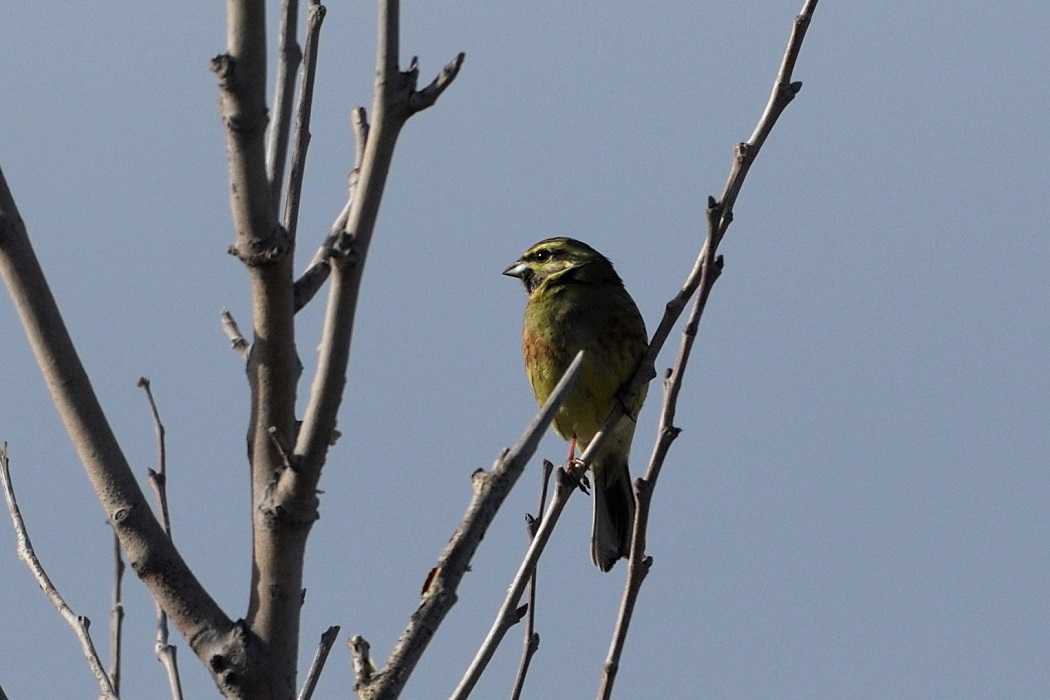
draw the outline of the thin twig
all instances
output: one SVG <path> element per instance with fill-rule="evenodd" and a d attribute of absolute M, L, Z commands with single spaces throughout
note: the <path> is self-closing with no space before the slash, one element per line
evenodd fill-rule
<path fill-rule="evenodd" d="M 544 405 L 532 420 L 516 444 L 501 454 L 490 472 L 479 470 L 472 475 L 473 496 L 462 521 L 441 555 L 424 588 L 421 602 L 398 641 L 382 671 L 365 681 L 359 676 L 355 687 L 361 700 L 384 700 L 396 698 L 445 616 L 457 600 L 457 589 L 484 535 L 501 505 L 521 474 L 558 409 L 564 401 L 579 375 L 583 355 L 582 350 L 574 359 Z"/>
<path fill-rule="evenodd" d="M 250 348 L 250 344 L 245 338 L 240 331 L 236 321 L 229 310 L 224 307 L 221 311 L 220 318 L 223 331 L 231 342 L 231 346 L 242 358 L 247 359 Z"/>
<path fill-rule="evenodd" d="M 271 128 L 267 157 L 267 172 L 269 179 L 272 205 L 275 217 L 279 210 L 281 191 L 290 133 L 295 79 L 302 57 L 302 53 L 297 40 L 298 0 L 282 0 L 279 25 L 279 37 L 278 62 L 274 94 L 274 119 Z"/>
<path fill-rule="evenodd" d="M 331 259 L 334 253 L 345 259 L 347 252 L 335 253 L 334 248 L 347 226 L 359 180 L 369 129 L 366 112 L 363 107 L 356 107 L 351 110 L 351 125 L 355 143 L 355 164 L 348 178 L 348 198 L 343 208 L 338 215 L 321 247 L 316 252 L 306 270 L 295 283 L 293 288 L 295 308 L 296 313 L 312 300 L 329 276 L 332 268 Z"/>
<path fill-rule="evenodd" d="M 110 621 L 110 664 L 108 673 L 115 693 L 119 695 L 120 689 L 121 665 L 122 627 L 125 614 L 124 607 L 122 603 L 122 582 L 125 566 L 122 556 L 119 539 L 114 530 L 113 538 L 114 575 L 113 594 Z"/>
<path fill-rule="evenodd" d="M 17 538 L 17 552 L 19 559 L 25 563 L 52 604 L 74 631 L 80 643 L 82 651 L 99 686 L 103 698 L 107 700 L 118 700 L 118 696 L 105 669 L 91 638 L 89 630 L 90 620 L 86 617 L 75 614 L 58 592 L 35 554 L 13 490 L 10 473 L 7 444 L 5 441 L 0 452 L 0 479 Z"/>
<path fill-rule="evenodd" d="M 518 700 L 521 696 L 526 676 L 533 656 L 539 648 L 540 636 L 535 630 L 537 572 L 534 568 L 529 581 L 526 626 L 523 641 L 523 649 L 518 671 L 511 694 L 511 700 Z M 553 471 L 553 464 L 545 458 L 542 462 L 542 470 L 541 489 L 537 513 L 542 514 L 546 506 L 546 501 L 550 477 Z M 530 542 L 534 539 L 539 523 L 538 518 L 527 514 L 527 531 Z"/>
<path fill-rule="evenodd" d="M 157 440 L 158 466 L 156 470 L 150 469 L 148 473 L 148 481 L 155 496 L 163 530 L 170 540 L 172 535 L 168 502 L 166 494 L 166 432 L 151 390 L 150 380 L 142 376 L 137 384 L 145 391 L 152 414 Z M 177 648 L 169 643 L 168 619 L 166 614 L 161 607 L 156 605 L 157 629 L 154 650 L 155 656 L 165 669 L 169 683 L 169 687 L 173 700 L 181 700 L 182 696 L 181 682 L 177 664 Z"/>
<path fill-rule="evenodd" d="M 491 628 L 456 689 L 451 696 L 451 700 L 464 700 L 470 695 L 506 633 L 521 617 L 524 611 L 518 605 L 537 562 L 572 494 L 579 486 L 579 479 L 584 467 L 578 466 L 570 471 L 560 468 L 556 472 L 555 488 L 553 496 L 527 552 L 516 573 Z M 593 441 L 587 451 L 593 458 Z"/>
<path fill-rule="evenodd" d="M 776 79 L 771 97 L 749 141 L 738 145 L 733 166 L 720 200 L 709 199 L 707 236 L 694 270 L 699 269 L 699 290 L 682 335 L 674 367 L 667 372 L 664 382 L 664 398 L 656 442 L 645 476 L 634 483 L 637 504 L 627 578 L 618 618 L 605 663 L 598 697 L 607 700 L 611 695 L 627 633 L 641 586 L 651 567 L 652 558 L 645 554 L 647 527 L 653 493 L 670 445 L 681 431 L 674 424 L 678 396 L 702 316 L 714 284 L 722 269 L 722 258 L 716 255 L 717 248 L 733 218 L 733 206 L 751 165 L 779 117 L 801 88 L 801 82 L 791 82 L 793 69 L 818 0 L 806 0 L 801 12 L 795 19 L 792 32 Z"/>
<path fill-rule="evenodd" d="M 628 400 L 617 402 L 599 431 L 595 434 L 584 453 L 577 460 L 558 469 L 554 496 L 544 515 L 539 527 L 511 583 L 491 628 L 452 696 L 452 700 L 464 700 L 472 691 L 508 630 L 520 619 L 518 604 L 541 555 L 571 496 L 578 489 L 588 467 L 624 414 L 623 406 L 632 403 Z M 650 343 L 647 355 L 657 353 L 664 339 L 657 337 Z M 644 357 L 629 386 L 646 372 Z"/>
<path fill-rule="evenodd" d="M 307 35 L 303 59 L 303 70 L 299 92 L 296 123 L 283 224 L 288 233 L 290 240 L 295 241 L 307 151 L 311 136 L 309 128 L 312 110 L 312 103 L 321 28 L 327 9 L 316 0 L 309 0 L 307 10 Z"/>
<path fill-rule="evenodd" d="M 311 700 L 314 691 L 329 654 L 339 634 L 340 627 L 336 625 L 330 627 L 323 633 L 299 694 L 296 700 Z"/>

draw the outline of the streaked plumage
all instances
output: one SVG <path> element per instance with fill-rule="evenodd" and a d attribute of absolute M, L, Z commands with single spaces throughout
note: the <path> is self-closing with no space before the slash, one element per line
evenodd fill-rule
<path fill-rule="evenodd" d="M 543 404 L 578 351 L 585 350 L 583 366 L 578 382 L 552 422 L 557 433 L 584 451 L 611 411 L 623 384 L 631 377 L 647 347 L 647 334 L 642 317 L 609 260 L 586 244 L 571 238 L 550 238 L 530 247 L 504 274 L 521 279 L 529 296 L 524 318 L 523 351 L 526 371 L 538 403 Z M 637 414 L 646 396 L 644 387 L 630 411 L 619 423 L 591 464 L 594 480 L 594 509 L 592 535 L 592 560 L 603 571 L 609 571 L 618 559 L 629 555 L 635 505 L 628 465 L 628 460 Z"/>

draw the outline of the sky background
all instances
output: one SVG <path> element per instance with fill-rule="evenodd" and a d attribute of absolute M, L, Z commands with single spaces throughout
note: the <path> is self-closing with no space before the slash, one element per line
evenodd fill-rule
<path fill-rule="evenodd" d="M 648 544 L 655 563 L 643 589 L 615 688 L 619 698 L 1050 698 L 1050 281 L 1050 140 L 1047 136 L 1050 10 L 1044 2 L 827 2 L 818 8 L 795 72 L 805 87 L 783 116 L 749 174 L 724 246 L 725 269 L 708 306 L 677 414 L 681 429 L 656 491 Z M 519 358 L 522 287 L 499 273 L 529 245 L 552 234 L 580 237 L 613 259 L 652 331 L 703 241 L 705 199 L 723 188 L 734 144 L 749 137 L 764 105 L 801 0 L 667 3 L 407 2 L 402 9 L 402 65 L 418 53 L 425 83 L 460 50 L 467 54 L 461 75 L 435 108 L 413 118 L 401 135 L 365 277 L 337 443 L 324 470 L 321 518 L 312 531 L 307 562 L 301 670 L 328 624 L 367 638 L 381 664 L 418 602 L 419 588 L 469 502 L 470 474 L 515 440 L 536 409 Z M 154 429 L 138 377 L 149 376 L 166 426 L 174 538 L 198 577 L 231 616 L 243 616 L 248 601 L 249 533 L 245 436 L 248 392 L 242 366 L 218 326 L 223 305 L 251 327 L 245 270 L 225 249 L 233 240 L 222 129 L 209 59 L 225 49 L 221 3 L 92 3 L 0 6 L 0 162 L 93 384 L 138 475 L 155 465 Z M 111 582 L 111 533 L 46 392 L 10 302 L 0 303 L 0 438 L 9 442 L 15 486 L 37 552 L 71 607 L 92 619 L 96 640 L 104 651 Z M 594 696 L 626 572 L 603 575 L 588 560 L 590 502 L 573 498 L 541 563 L 537 628 L 542 640 L 526 688 L 526 698 Z M 324 27 L 296 268 L 307 262 L 345 201 L 345 176 L 352 166 L 351 105 L 371 105 L 375 11 L 369 3 L 331 3 Z M 71 633 L 17 558 L 7 515 L 0 519 L 0 684 L 11 698 L 94 698 L 98 691 Z M 483 637 L 526 546 L 523 515 L 536 509 L 539 463 L 529 468 L 482 544 L 455 606 L 404 693 L 405 698 L 447 698 Z M 152 653 L 155 614 L 145 588 L 128 572 L 123 698 L 164 698 L 167 683 Z M 520 652 L 521 630 L 513 630 L 473 697 L 507 697 Z M 325 298 L 323 293 L 297 317 L 305 404 Z M 333 650 L 315 698 L 348 698 L 353 679 L 342 640 Z M 209 675 L 176 635 L 187 698 L 217 697 Z M 641 472 L 652 445 L 661 392 L 654 386 L 635 437 L 634 471 Z M 561 460 L 565 444 L 551 434 L 537 455 Z M 657 367 L 672 362 L 677 332 Z"/>

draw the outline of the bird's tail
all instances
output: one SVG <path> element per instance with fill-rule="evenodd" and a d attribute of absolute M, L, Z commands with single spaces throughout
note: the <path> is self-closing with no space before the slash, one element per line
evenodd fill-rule
<path fill-rule="evenodd" d="M 630 554 L 635 508 L 635 501 L 627 461 L 618 455 L 607 455 L 602 459 L 596 460 L 593 466 L 594 486 L 593 507 L 592 542 L 591 553 L 594 564 L 603 572 L 609 572 L 619 558 L 627 558 Z"/>

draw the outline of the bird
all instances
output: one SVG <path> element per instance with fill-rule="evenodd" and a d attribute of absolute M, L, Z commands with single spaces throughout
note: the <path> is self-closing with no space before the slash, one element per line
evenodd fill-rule
<path fill-rule="evenodd" d="M 525 370 L 538 404 L 543 405 L 578 352 L 584 350 L 581 372 L 574 386 L 552 421 L 556 434 L 570 442 L 570 461 L 576 446 L 583 453 L 620 399 L 623 385 L 630 380 L 647 349 L 647 334 L 643 317 L 609 259 L 585 243 L 567 236 L 544 239 L 527 249 L 503 274 L 520 279 L 529 295 L 524 314 L 522 341 Z M 638 413 L 644 402 L 647 386 L 643 386 L 590 464 L 594 482 L 591 559 L 602 572 L 609 572 L 620 558 L 629 558 L 635 506 L 628 461 Z"/>

